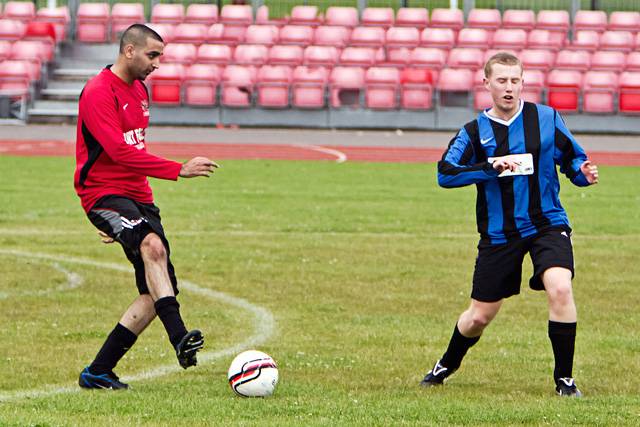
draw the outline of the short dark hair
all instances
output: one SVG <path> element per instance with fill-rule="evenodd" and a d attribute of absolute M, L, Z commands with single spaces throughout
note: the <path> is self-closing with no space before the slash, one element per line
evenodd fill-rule
<path fill-rule="evenodd" d="M 514 55 L 510 53 L 506 52 L 498 52 L 488 59 L 484 67 L 484 73 L 486 78 L 490 77 L 492 70 L 492 66 L 497 63 L 499 64 L 511 66 L 518 65 L 523 71 L 523 67 L 521 61 Z"/>
<path fill-rule="evenodd" d="M 158 33 L 146 25 L 140 24 L 133 24 L 126 29 L 121 36 L 120 43 L 119 52 L 124 53 L 125 45 L 132 44 L 137 47 L 146 46 L 146 42 L 147 38 L 152 38 L 163 43 L 165 42 Z"/>

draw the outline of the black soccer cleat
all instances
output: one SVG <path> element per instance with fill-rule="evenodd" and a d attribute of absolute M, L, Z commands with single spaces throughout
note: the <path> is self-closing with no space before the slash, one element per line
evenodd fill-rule
<path fill-rule="evenodd" d="M 425 387 L 430 387 L 440 385 L 442 385 L 446 378 L 447 378 L 454 373 L 456 369 L 451 369 L 447 368 L 440 364 L 440 360 L 438 360 L 434 366 L 433 369 L 428 372 L 424 378 L 420 383 L 420 386 Z"/>
<path fill-rule="evenodd" d="M 106 389 L 115 390 L 128 389 L 128 384 L 121 382 L 117 376 L 111 370 L 110 372 L 98 375 L 92 374 L 89 370 L 88 366 L 80 373 L 79 380 L 79 387 L 87 389 Z"/>
<path fill-rule="evenodd" d="M 179 363 L 182 368 L 187 369 L 188 367 L 197 365 L 197 359 L 196 354 L 203 346 L 204 342 L 204 338 L 200 330 L 192 330 L 183 337 L 176 347 L 176 353 Z"/>
<path fill-rule="evenodd" d="M 582 397 L 582 393 L 577 387 L 573 378 L 559 378 L 556 382 L 556 392 L 559 396 L 568 397 L 573 397 L 578 398 Z"/>

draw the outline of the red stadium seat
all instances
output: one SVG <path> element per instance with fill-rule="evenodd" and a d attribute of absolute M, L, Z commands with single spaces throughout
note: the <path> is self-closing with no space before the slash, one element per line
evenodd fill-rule
<path fill-rule="evenodd" d="M 502 28 L 515 28 L 522 29 L 528 31 L 532 30 L 536 26 L 535 13 L 531 10 L 519 10 L 509 9 L 504 12 L 502 19 Z"/>
<path fill-rule="evenodd" d="M 306 46 L 310 45 L 313 41 L 314 33 L 313 27 L 306 25 L 286 25 L 280 29 L 279 36 L 279 44 L 288 44 L 295 45 Z"/>
<path fill-rule="evenodd" d="M 617 74 L 612 72 L 598 71 L 590 71 L 585 74 L 583 82 L 582 93 L 583 104 L 582 105 L 582 111 L 589 113 L 614 113 L 615 95 L 617 91 Z"/>
<path fill-rule="evenodd" d="M 491 107 L 493 102 L 491 94 L 484 86 L 484 69 L 479 69 L 474 73 L 473 88 L 473 103 L 475 110 L 483 110 Z"/>
<path fill-rule="evenodd" d="M 257 105 L 262 107 L 277 108 L 284 108 L 289 106 L 289 89 L 292 78 L 292 71 L 290 67 L 281 65 L 265 65 L 258 70 L 257 79 Z"/>
<path fill-rule="evenodd" d="M 386 31 L 380 27 L 371 27 L 361 26 L 353 29 L 350 38 L 350 46 L 373 47 L 381 47 L 385 42 Z"/>
<path fill-rule="evenodd" d="M 464 25 L 464 19 L 462 10 L 456 9 L 436 8 L 432 10 L 430 24 L 431 27 L 450 28 L 455 31 L 459 31 Z"/>
<path fill-rule="evenodd" d="M 34 19 L 36 15 L 35 3 L 26 1 L 8 1 L 4 7 L 4 15 L 3 13 L 5 19 L 12 19 L 19 20 L 26 23 Z"/>
<path fill-rule="evenodd" d="M 576 32 L 571 43 L 571 49 L 576 50 L 581 50 L 594 51 L 598 49 L 600 36 L 597 31 L 589 30 L 581 30 Z"/>
<path fill-rule="evenodd" d="M 582 85 L 582 73 L 572 70 L 554 70 L 549 73 L 547 83 L 548 88 L 547 95 L 547 104 L 558 111 L 567 112 L 578 112 L 579 92 Z"/>
<path fill-rule="evenodd" d="M 332 6 L 327 9 L 325 15 L 325 25 L 334 26 L 356 27 L 359 23 L 358 12 L 355 7 L 344 7 Z"/>
<path fill-rule="evenodd" d="M 418 46 L 420 39 L 420 33 L 417 28 L 403 27 L 390 27 L 386 33 L 386 46 L 389 48 L 396 48 L 405 47 L 412 48 Z"/>
<path fill-rule="evenodd" d="M 360 91 L 364 86 L 364 77 L 365 73 L 363 68 L 355 67 L 348 67 L 338 66 L 331 71 L 330 78 L 330 106 L 334 108 L 338 108 L 346 106 L 355 107 L 360 107 Z"/>
<path fill-rule="evenodd" d="M 601 35 L 600 39 L 599 50 L 612 50 L 624 52 L 629 52 L 633 49 L 635 41 L 632 33 L 627 31 L 606 31 Z"/>
<path fill-rule="evenodd" d="M 575 70 L 585 72 L 590 68 L 591 56 L 589 52 L 582 50 L 572 51 L 574 50 L 563 50 L 558 53 L 555 64 L 556 69 Z"/>
<path fill-rule="evenodd" d="M 365 86 L 366 90 L 365 97 L 365 107 L 372 109 L 395 109 L 398 105 L 398 92 L 400 80 L 400 70 L 390 67 L 370 67 L 365 74 Z"/>
<path fill-rule="evenodd" d="M 341 54 L 339 60 L 341 65 L 362 66 L 368 67 L 373 65 L 376 61 L 377 57 L 376 58 L 377 51 L 373 48 L 359 47 L 355 47 L 349 46 L 344 49 Z"/>
<path fill-rule="evenodd" d="M 543 29 L 536 29 L 529 32 L 527 46 L 530 49 L 547 49 L 555 51 L 560 50 L 564 45 L 566 39 L 564 33 L 550 31 Z"/>
<path fill-rule="evenodd" d="M 189 65 L 194 63 L 196 60 L 198 47 L 194 44 L 188 43 L 170 43 L 165 46 L 163 53 L 163 60 L 169 63 Z"/>
<path fill-rule="evenodd" d="M 227 45 L 209 44 L 202 44 L 197 48 L 196 63 L 206 63 L 226 65 L 232 62 L 232 52 L 231 47 Z"/>
<path fill-rule="evenodd" d="M 607 17 L 606 12 L 602 11 L 583 10 L 579 10 L 575 13 L 573 27 L 574 31 L 585 30 L 590 30 L 600 32 L 604 32 L 607 28 Z"/>
<path fill-rule="evenodd" d="M 150 94 L 151 100 L 154 104 L 165 105 L 181 105 L 181 89 L 185 74 L 183 64 L 178 64 L 164 63 L 160 68 L 150 75 L 149 81 L 150 83 Z"/>
<path fill-rule="evenodd" d="M 184 104 L 194 106 L 212 106 L 217 104 L 217 88 L 221 78 L 222 70 L 218 65 L 212 64 L 193 64 L 186 70 L 183 84 L 184 88 Z"/>
<path fill-rule="evenodd" d="M 18 61 L 7 60 L 0 62 L 0 91 L 9 91 L 16 94 L 10 97 L 13 99 L 19 99 L 23 97 L 29 97 L 31 85 L 33 78 L 31 75 L 31 64 L 27 61 Z"/>
<path fill-rule="evenodd" d="M 433 108 L 433 81 L 432 74 L 429 70 L 423 69 L 405 68 L 401 74 L 400 104 L 402 109 L 417 110 L 426 110 Z"/>
<path fill-rule="evenodd" d="M 304 57 L 304 50 L 302 46 L 288 45 L 275 45 L 269 50 L 268 63 L 272 65 L 287 65 L 294 66 L 301 65 Z"/>
<path fill-rule="evenodd" d="M 454 48 L 449 53 L 447 61 L 448 66 L 454 68 L 466 68 L 472 70 L 476 70 L 483 67 L 484 63 L 484 58 L 483 51 L 479 49 L 467 48 Z"/>
<path fill-rule="evenodd" d="M 292 97 L 292 106 L 299 108 L 324 108 L 325 104 L 325 91 L 329 73 L 325 67 L 315 67 L 299 66 L 294 69 L 293 75 L 293 79 L 291 87 Z"/>
<path fill-rule="evenodd" d="M 411 66 L 415 68 L 428 68 L 436 70 L 440 70 L 445 67 L 448 55 L 448 51 L 435 48 L 417 47 L 411 52 L 410 61 Z"/>
<path fill-rule="evenodd" d="M 609 18 L 609 22 L 608 29 L 614 31 L 627 31 L 636 32 L 640 31 L 640 12 L 624 11 L 615 11 L 610 14 Z"/>
<path fill-rule="evenodd" d="M 468 69 L 461 69 L 445 68 L 440 73 L 437 86 L 440 92 L 440 104 L 447 106 L 458 106 L 467 107 L 469 104 L 469 94 L 473 88 L 473 72 Z"/>
<path fill-rule="evenodd" d="M 420 29 L 424 29 L 429 24 L 429 20 L 428 11 L 426 8 L 398 8 L 396 15 L 395 26 L 401 27 L 402 26 L 414 27 Z"/>
<path fill-rule="evenodd" d="M 222 105 L 232 107 L 249 107 L 252 103 L 252 94 L 254 90 L 254 86 L 256 81 L 256 71 L 254 67 L 237 65 L 229 65 L 224 69 L 222 80 L 221 101 Z"/>
<path fill-rule="evenodd" d="M 51 52 L 51 59 L 52 59 L 57 38 L 56 30 L 53 23 L 33 20 L 27 24 L 25 34 L 23 40 L 36 40 L 44 42 L 49 46 L 48 48 Z"/>
<path fill-rule="evenodd" d="M 239 5 L 227 4 L 222 7 L 219 20 L 224 24 L 230 24 L 247 26 L 253 23 L 253 14 L 252 9 L 250 5 Z"/>
<path fill-rule="evenodd" d="M 620 74 L 619 81 L 619 112 L 636 114 L 640 113 L 640 72 L 624 72 Z"/>
<path fill-rule="evenodd" d="M 292 8 L 290 17 L 289 24 L 294 25 L 320 25 L 320 19 L 318 16 L 318 7 L 313 5 L 297 5 Z"/>
<path fill-rule="evenodd" d="M 420 45 L 426 47 L 432 47 L 446 49 L 450 49 L 454 47 L 455 43 L 455 34 L 453 30 L 449 28 L 427 28 L 422 31 L 421 36 Z"/>
<path fill-rule="evenodd" d="M 539 70 L 523 70 L 523 88 L 521 94 L 521 98 L 526 101 L 536 103 L 542 103 L 542 95 L 545 85 L 545 73 Z"/>
<path fill-rule="evenodd" d="M 305 65 L 314 66 L 323 66 L 332 67 L 338 63 L 340 52 L 335 46 L 314 46 L 308 46 L 304 51 L 304 61 Z"/>
<path fill-rule="evenodd" d="M 626 58 L 626 62 L 625 71 L 640 71 L 640 51 L 635 51 L 637 52 L 632 52 L 628 54 Z"/>
<path fill-rule="evenodd" d="M 108 30 L 109 16 L 109 5 L 106 3 L 80 3 L 77 13 L 77 22 L 76 37 L 78 41 L 85 42 L 96 42 L 101 43 L 106 42 L 109 38 Z"/>
<path fill-rule="evenodd" d="M 61 41 L 65 39 L 67 34 L 67 27 L 70 20 L 70 14 L 67 6 L 63 6 L 51 9 L 47 7 L 39 9 L 35 18 L 37 21 L 48 22 L 52 23 L 54 25 L 56 33 L 56 41 Z"/>
<path fill-rule="evenodd" d="M 144 7 L 141 3 L 115 3 L 111 10 L 111 40 L 115 41 L 119 39 L 122 32 L 127 29 L 130 25 L 138 23 L 145 24 Z"/>
<path fill-rule="evenodd" d="M 162 23 L 178 25 L 184 21 L 184 6 L 181 4 L 166 4 L 160 3 L 153 6 L 151 17 L 151 23 Z"/>
<path fill-rule="evenodd" d="M 569 12 L 565 10 L 540 10 L 537 15 L 537 21 L 536 28 L 541 29 L 564 32 L 566 34 L 570 28 L 570 21 Z"/>
<path fill-rule="evenodd" d="M 164 23 L 147 23 L 146 25 L 160 35 L 163 40 L 165 44 L 173 41 L 173 37 L 175 25 Z"/>
<path fill-rule="evenodd" d="M 198 24 L 202 24 L 210 26 L 218 21 L 218 8 L 217 4 L 202 4 L 194 3 L 187 6 L 186 13 L 184 22 L 189 23 Z"/>
<path fill-rule="evenodd" d="M 316 28 L 314 35 L 314 45 L 321 45 L 334 46 L 340 48 L 346 46 L 349 39 L 350 31 L 347 27 L 320 26 Z"/>
<path fill-rule="evenodd" d="M 495 9 L 472 9 L 469 13 L 467 20 L 467 27 L 474 28 L 482 28 L 492 30 L 496 30 L 500 27 L 502 23 L 502 19 L 499 10 Z"/>
<path fill-rule="evenodd" d="M 591 60 L 591 70 L 620 72 L 623 71 L 625 67 L 626 57 L 623 52 L 611 51 L 597 51 L 593 53 Z"/>
<path fill-rule="evenodd" d="M 537 69 L 547 72 L 554 65 L 556 57 L 556 53 L 548 50 L 536 49 L 525 49 L 520 53 L 519 57 L 523 65 L 524 69 Z"/>
<path fill-rule="evenodd" d="M 228 44 L 234 46 L 243 42 L 245 37 L 246 27 L 237 25 L 226 25 L 218 23 L 219 24 L 214 24 L 208 29 L 207 36 L 207 41 L 210 43 Z"/>
<path fill-rule="evenodd" d="M 492 34 L 491 32 L 481 28 L 464 28 L 459 31 L 458 36 L 457 47 L 464 48 L 472 48 L 485 49 L 491 45 L 492 38 Z"/>
<path fill-rule="evenodd" d="M 250 25 L 246 30 L 245 34 L 245 38 L 244 42 L 248 44 L 260 44 L 268 46 L 272 46 L 278 42 L 278 36 L 279 32 L 278 28 L 274 25 Z"/>
<path fill-rule="evenodd" d="M 378 26 L 388 28 L 392 26 L 394 22 L 394 12 L 392 8 L 367 7 L 363 10 L 362 15 L 361 24 L 367 26 Z"/>
<path fill-rule="evenodd" d="M 526 30 L 513 28 L 511 29 L 499 29 L 493 34 L 492 46 L 494 49 L 513 50 L 519 51 L 525 48 L 527 43 L 527 34 Z"/>
<path fill-rule="evenodd" d="M 191 43 L 197 45 L 203 44 L 207 40 L 208 34 L 208 27 L 203 24 L 199 24 L 183 23 L 177 25 L 174 30 L 173 38 L 173 42 L 180 43 Z"/>
<path fill-rule="evenodd" d="M 259 66 L 264 64 L 268 61 L 269 47 L 262 45 L 243 45 L 245 44 L 237 46 L 234 52 L 234 61 L 236 64 L 251 65 Z"/>

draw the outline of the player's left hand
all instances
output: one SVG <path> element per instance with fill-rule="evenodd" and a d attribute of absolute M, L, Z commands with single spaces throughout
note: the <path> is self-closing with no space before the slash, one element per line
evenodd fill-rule
<path fill-rule="evenodd" d="M 102 242 L 106 244 L 109 244 L 114 242 L 114 239 L 109 236 L 105 233 L 101 231 L 98 231 L 98 234 Z"/>
<path fill-rule="evenodd" d="M 583 162 L 580 168 L 581 171 L 589 183 L 590 185 L 598 183 L 598 169 L 597 165 L 591 163 L 588 159 L 587 161 Z"/>

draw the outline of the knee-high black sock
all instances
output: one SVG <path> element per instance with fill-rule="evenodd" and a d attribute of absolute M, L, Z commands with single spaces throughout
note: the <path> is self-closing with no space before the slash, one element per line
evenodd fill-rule
<path fill-rule="evenodd" d="M 577 322 L 567 323 L 552 321 L 548 321 L 548 333 L 552 346 L 555 360 L 554 377 L 556 383 L 559 378 L 572 377 L 572 372 L 575 342 L 576 330 Z"/>
<path fill-rule="evenodd" d="M 170 341 L 175 348 L 180 341 L 187 333 L 185 326 L 179 311 L 179 304 L 174 296 L 159 298 L 154 304 L 156 312 L 162 322 L 169 337 Z"/>
<path fill-rule="evenodd" d="M 455 328 L 447 349 L 440 362 L 442 366 L 449 368 L 451 370 L 457 369 L 460 365 L 469 348 L 473 346 L 480 338 L 480 336 L 471 338 L 463 336 L 460 332 L 456 324 Z"/>
<path fill-rule="evenodd" d="M 102 347 L 99 351 L 95 359 L 89 368 L 90 372 L 97 375 L 110 372 L 114 369 L 118 362 L 135 342 L 137 337 L 134 333 L 119 323 L 118 323 L 106 339 Z"/>

